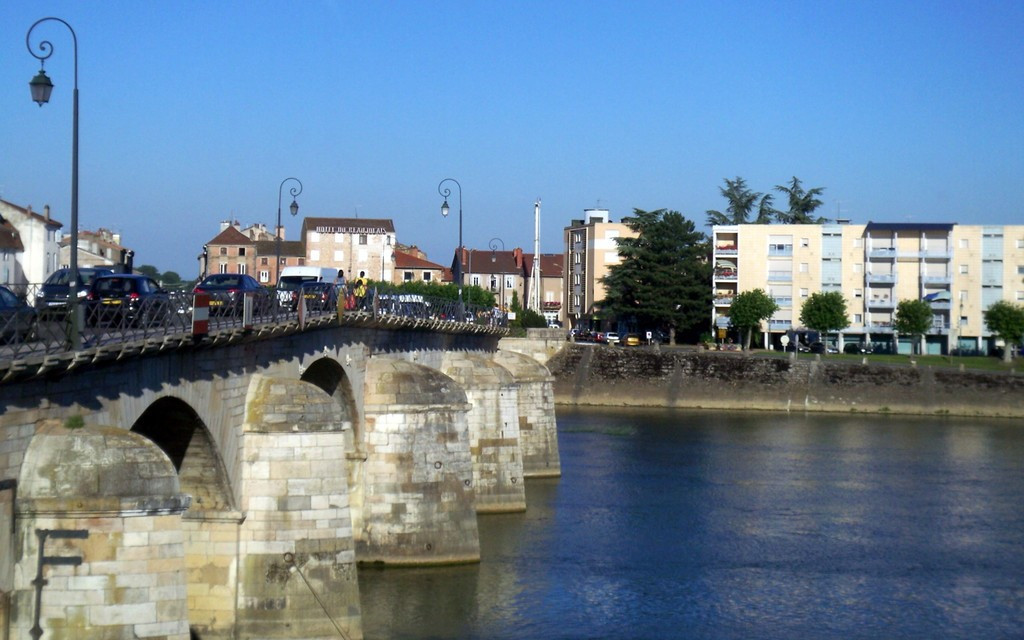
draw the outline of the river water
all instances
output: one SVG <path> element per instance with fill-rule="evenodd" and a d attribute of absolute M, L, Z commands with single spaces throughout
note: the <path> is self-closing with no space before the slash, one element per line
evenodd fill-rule
<path fill-rule="evenodd" d="M 365 638 L 567 639 L 600 638 L 776 639 L 809 638 L 1024 638 L 1024 425 L 1019 421 L 653 410 L 559 409 L 558 418 L 562 479 L 527 481 L 527 513 L 479 517 L 482 560 L 479 565 L 434 569 L 360 570 Z"/>

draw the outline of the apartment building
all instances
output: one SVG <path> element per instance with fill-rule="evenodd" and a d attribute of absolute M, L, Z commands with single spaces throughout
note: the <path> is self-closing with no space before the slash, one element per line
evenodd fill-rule
<path fill-rule="evenodd" d="M 616 239 L 622 237 L 636 237 L 636 233 L 625 224 L 610 221 L 608 209 L 585 209 L 583 219 L 572 220 L 569 226 L 565 227 L 563 236 L 565 251 L 563 263 L 563 303 L 559 319 L 571 326 L 578 326 L 592 317 L 599 303 L 605 296 L 605 287 L 600 281 L 608 273 L 611 266 L 618 264 L 621 260 Z"/>
<path fill-rule="evenodd" d="M 344 271 L 347 279 L 351 280 L 359 276 L 360 272 L 365 272 L 366 277 L 372 280 L 391 282 L 394 278 L 396 235 L 393 221 L 388 219 L 338 218 L 315 217 L 303 219 L 301 240 L 306 248 L 306 262 L 317 266 L 337 268 Z"/>
<path fill-rule="evenodd" d="M 995 347 L 995 340 L 984 324 L 983 312 L 997 300 L 1024 302 L 1024 226 L 982 226 L 945 223 L 888 223 L 846 224 L 841 222 L 823 225 L 746 225 L 713 227 L 714 262 L 712 324 L 721 330 L 729 327 L 728 310 L 736 293 L 762 288 L 780 307 L 768 323 L 762 337 L 762 347 L 779 348 L 781 335 L 792 329 L 800 329 L 799 317 L 802 304 L 813 292 L 839 291 L 846 300 L 850 326 L 839 335 L 839 349 L 848 341 L 867 341 L 884 350 L 893 346 L 902 353 L 911 353 L 911 338 L 893 335 L 893 318 L 900 300 L 922 299 L 929 302 L 933 311 L 933 327 L 924 340 L 927 353 L 985 353 Z"/>

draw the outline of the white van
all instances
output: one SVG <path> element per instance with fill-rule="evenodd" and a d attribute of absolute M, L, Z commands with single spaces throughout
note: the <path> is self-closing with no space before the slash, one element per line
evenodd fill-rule
<path fill-rule="evenodd" d="M 312 266 L 290 266 L 283 268 L 276 287 L 278 304 L 282 306 L 289 306 L 294 292 L 298 291 L 304 284 L 318 282 L 335 283 L 338 277 L 338 269 Z"/>

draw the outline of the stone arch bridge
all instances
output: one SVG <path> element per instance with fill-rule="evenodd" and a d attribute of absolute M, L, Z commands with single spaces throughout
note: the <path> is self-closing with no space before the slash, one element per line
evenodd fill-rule
<path fill-rule="evenodd" d="M 531 357 L 497 349 L 503 329 L 453 325 L 447 331 L 406 321 L 349 318 L 271 333 L 234 331 L 207 344 L 72 360 L 73 365 L 3 382 L 0 427 L 0 638 L 361 638 L 358 565 L 428 565 L 479 561 L 476 514 L 525 510 L 524 478 L 560 475 L 550 373 Z"/>

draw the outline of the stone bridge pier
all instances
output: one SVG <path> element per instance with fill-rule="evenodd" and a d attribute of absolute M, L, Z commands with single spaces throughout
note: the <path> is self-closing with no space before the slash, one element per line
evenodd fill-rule
<path fill-rule="evenodd" d="M 373 327 L 330 328 L 265 337 L 244 335 L 214 347 L 193 348 L 79 367 L 58 375 L 6 381 L 0 389 L 0 638 L 30 637 L 35 626 L 48 638 L 362 638 L 358 577 L 359 565 L 433 565 L 479 561 L 477 514 L 525 510 L 524 477 L 559 475 L 551 378 L 544 367 L 522 355 L 496 350 L 497 338 Z"/>

